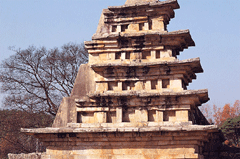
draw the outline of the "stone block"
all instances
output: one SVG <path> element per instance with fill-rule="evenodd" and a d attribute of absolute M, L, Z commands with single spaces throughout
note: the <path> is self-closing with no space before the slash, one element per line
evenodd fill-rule
<path fill-rule="evenodd" d="M 96 83 L 96 91 L 101 91 L 99 92 L 106 91 L 108 90 L 108 83 L 106 82 L 102 82 L 100 83 Z"/>
<path fill-rule="evenodd" d="M 180 111 L 176 111 L 176 120 L 180 122 L 188 122 L 189 121 L 189 117 L 188 110 L 184 110 Z"/>
<path fill-rule="evenodd" d="M 158 111 L 157 109 L 156 114 L 156 122 L 163 122 L 164 116 L 163 117 L 163 112 L 162 111 Z"/>
<path fill-rule="evenodd" d="M 152 30 L 166 31 L 165 30 L 165 25 L 162 17 L 155 17 L 157 18 L 152 18 Z"/>
<path fill-rule="evenodd" d="M 182 91 L 183 89 L 182 83 L 182 79 L 181 79 L 174 78 L 170 79 L 170 88 L 176 91 Z"/>
<path fill-rule="evenodd" d="M 107 121 L 107 116 L 106 112 L 95 112 L 94 115 L 94 123 L 106 123 Z"/>
<path fill-rule="evenodd" d="M 131 23 L 133 24 L 129 24 L 127 32 L 135 32 L 139 31 L 139 25 L 137 24 Z"/>
<path fill-rule="evenodd" d="M 133 120 L 133 122 L 148 122 L 148 114 L 147 110 L 142 110 L 136 109 L 135 112 Z"/>
<path fill-rule="evenodd" d="M 122 115 L 122 107 L 117 107 L 116 110 L 116 121 L 117 123 L 121 123 L 122 121 L 123 116 Z"/>

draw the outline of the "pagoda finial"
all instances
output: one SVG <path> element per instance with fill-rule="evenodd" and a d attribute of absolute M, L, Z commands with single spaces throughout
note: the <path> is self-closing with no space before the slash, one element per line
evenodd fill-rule
<path fill-rule="evenodd" d="M 124 3 L 127 4 L 132 4 L 144 2 L 150 2 L 159 1 L 157 0 L 128 0 Z"/>

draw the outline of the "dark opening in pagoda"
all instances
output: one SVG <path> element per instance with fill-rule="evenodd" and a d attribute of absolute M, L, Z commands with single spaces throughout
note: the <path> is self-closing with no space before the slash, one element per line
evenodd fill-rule
<path fill-rule="evenodd" d="M 115 54 L 115 59 L 121 59 L 121 52 L 119 52 Z"/>
<path fill-rule="evenodd" d="M 172 118 L 176 117 L 176 111 L 167 111 L 163 113 L 163 121 L 170 121 L 170 118 Z"/>
<path fill-rule="evenodd" d="M 156 90 L 157 89 L 157 85 L 158 81 L 157 80 L 153 80 L 152 82 L 151 80 L 151 88 L 152 90 Z"/>
<path fill-rule="evenodd" d="M 122 90 L 130 90 L 130 85 L 131 85 L 129 81 L 125 81 L 127 82 L 123 82 L 122 85 Z"/>
<path fill-rule="evenodd" d="M 149 110 L 148 113 L 148 121 L 150 122 L 154 122 L 155 121 L 156 111 L 157 110 Z"/>
<path fill-rule="evenodd" d="M 121 28 L 121 32 L 125 32 L 128 28 L 128 24 L 124 25 L 122 25 Z"/>
<path fill-rule="evenodd" d="M 114 119 L 115 117 L 116 119 L 116 112 L 109 112 L 111 111 L 107 112 L 107 123 L 113 123 Z"/>
<path fill-rule="evenodd" d="M 152 20 L 149 20 L 149 30 L 152 30 Z"/>
<path fill-rule="evenodd" d="M 163 79 L 162 82 L 162 88 L 169 88 L 170 86 L 170 79 Z"/>
<path fill-rule="evenodd" d="M 112 32 L 116 32 L 117 30 L 117 25 L 113 25 L 112 28 Z"/>
<path fill-rule="evenodd" d="M 142 59 L 148 59 L 152 56 L 151 55 L 150 51 L 145 51 L 143 52 L 142 53 Z"/>
<path fill-rule="evenodd" d="M 139 31 L 143 30 L 144 26 L 144 23 L 140 23 L 139 26 Z"/>
<path fill-rule="evenodd" d="M 124 59 L 130 59 L 130 52 L 126 52 L 126 58 Z"/>
<path fill-rule="evenodd" d="M 156 59 L 160 59 L 160 50 L 157 50 L 156 53 Z"/>
<path fill-rule="evenodd" d="M 108 90 L 111 90 L 109 91 L 113 90 L 115 89 L 113 88 L 118 86 L 118 83 L 116 82 L 108 82 Z"/>

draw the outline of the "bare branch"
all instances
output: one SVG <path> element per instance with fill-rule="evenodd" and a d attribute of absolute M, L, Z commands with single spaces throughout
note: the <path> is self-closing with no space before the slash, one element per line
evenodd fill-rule
<path fill-rule="evenodd" d="M 88 61 L 88 54 L 86 50 L 83 45 L 79 45 L 71 43 L 65 45 L 60 49 L 55 48 L 53 49 L 47 50 L 43 47 L 38 49 L 36 47 L 32 46 L 24 50 L 19 49 L 15 50 L 15 54 L 8 59 L 4 60 L 1 65 L 0 72 L 1 91 L 6 94 L 5 101 L 5 105 L 9 108 L 27 109 L 31 109 L 31 111 L 35 111 L 44 110 L 49 113 L 53 115 L 57 114 L 57 110 L 63 96 L 69 96 L 73 87 L 75 79 L 77 75 L 78 69 L 80 65 Z"/>

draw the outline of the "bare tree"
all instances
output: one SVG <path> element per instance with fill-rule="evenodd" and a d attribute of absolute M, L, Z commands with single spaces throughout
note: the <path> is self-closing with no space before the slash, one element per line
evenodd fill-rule
<path fill-rule="evenodd" d="M 2 62 L 0 70 L 0 75 L 1 89 L 4 94 L 6 94 L 3 105 L 7 108 L 26 110 L 30 112 L 44 111 L 53 115 L 56 115 L 59 105 L 63 96 L 69 96 L 74 84 L 75 79 L 80 65 L 88 62 L 88 54 L 83 44 L 79 45 L 71 43 L 65 45 L 60 49 L 56 48 L 48 50 L 44 47 L 38 48 L 31 46 L 27 49 L 23 50 L 14 50 L 15 54 Z"/>

